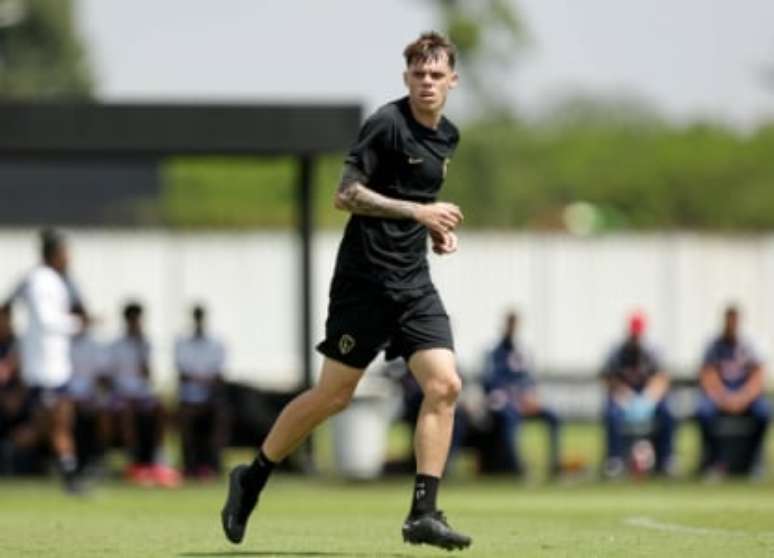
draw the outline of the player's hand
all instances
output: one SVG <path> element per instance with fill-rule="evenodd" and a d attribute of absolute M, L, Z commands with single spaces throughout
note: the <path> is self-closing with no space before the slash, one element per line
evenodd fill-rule
<path fill-rule="evenodd" d="M 419 205 L 415 213 L 415 219 L 420 223 L 424 225 L 431 231 L 441 233 L 447 233 L 453 231 L 463 220 L 463 215 L 460 209 L 457 205 L 446 202 L 436 202 L 431 204 Z"/>
<path fill-rule="evenodd" d="M 458 247 L 458 240 L 456 234 L 452 232 L 439 233 L 434 231 L 430 231 L 432 242 L 432 249 L 435 254 L 440 255 L 447 255 L 456 252 Z"/>

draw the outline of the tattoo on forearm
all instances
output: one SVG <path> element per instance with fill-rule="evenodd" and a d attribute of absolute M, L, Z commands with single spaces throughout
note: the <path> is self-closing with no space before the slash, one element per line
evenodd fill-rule
<path fill-rule="evenodd" d="M 359 182 L 341 182 L 336 197 L 337 207 L 347 210 L 355 214 L 368 216 L 401 219 L 408 219 L 413 218 L 417 204 L 413 202 L 386 197 L 368 188 Z"/>

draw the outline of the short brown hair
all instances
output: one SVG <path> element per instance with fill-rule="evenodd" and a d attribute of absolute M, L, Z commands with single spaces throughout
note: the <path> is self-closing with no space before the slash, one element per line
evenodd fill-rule
<path fill-rule="evenodd" d="M 447 38 L 439 33 L 432 31 L 421 34 L 419 38 L 406 47 L 403 54 L 405 58 L 407 67 L 416 62 L 424 62 L 438 59 L 443 51 L 446 53 L 450 68 L 454 69 L 456 60 L 456 48 L 452 42 Z"/>

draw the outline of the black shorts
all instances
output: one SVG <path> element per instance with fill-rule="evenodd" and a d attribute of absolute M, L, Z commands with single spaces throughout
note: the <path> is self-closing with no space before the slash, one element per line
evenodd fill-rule
<path fill-rule="evenodd" d="M 56 387 L 47 387 L 35 386 L 31 388 L 31 397 L 35 406 L 39 406 L 47 409 L 51 409 L 56 406 L 57 403 L 62 400 L 68 401 L 72 399 L 69 392 L 69 388 L 68 384 L 64 384 Z"/>
<path fill-rule="evenodd" d="M 436 348 L 454 349 L 453 339 L 448 316 L 439 295 L 432 284 L 422 288 L 402 290 L 387 290 L 361 280 L 335 276 L 331 284 L 328 314 L 326 322 L 326 339 L 316 346 L 319 352 L 332 359 L 354 368 L 365 368 L 384 349 L 388 360 L 401 356 L 407 361 L 415 351 Z"/>

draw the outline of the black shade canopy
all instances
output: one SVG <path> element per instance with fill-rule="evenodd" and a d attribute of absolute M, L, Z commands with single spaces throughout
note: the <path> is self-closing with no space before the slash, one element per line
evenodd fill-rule
<path fill-rule="evenodd" d="M 0 104 L 0 155 L 35 156 L 166 156 L 186 154 L 287 155 L 342 151 L 352 142 L 362 117 L 360 107 L 352 105 L 284 105 L 110 104 L 63 104 L 31 103 L 27 104 Z"/>

